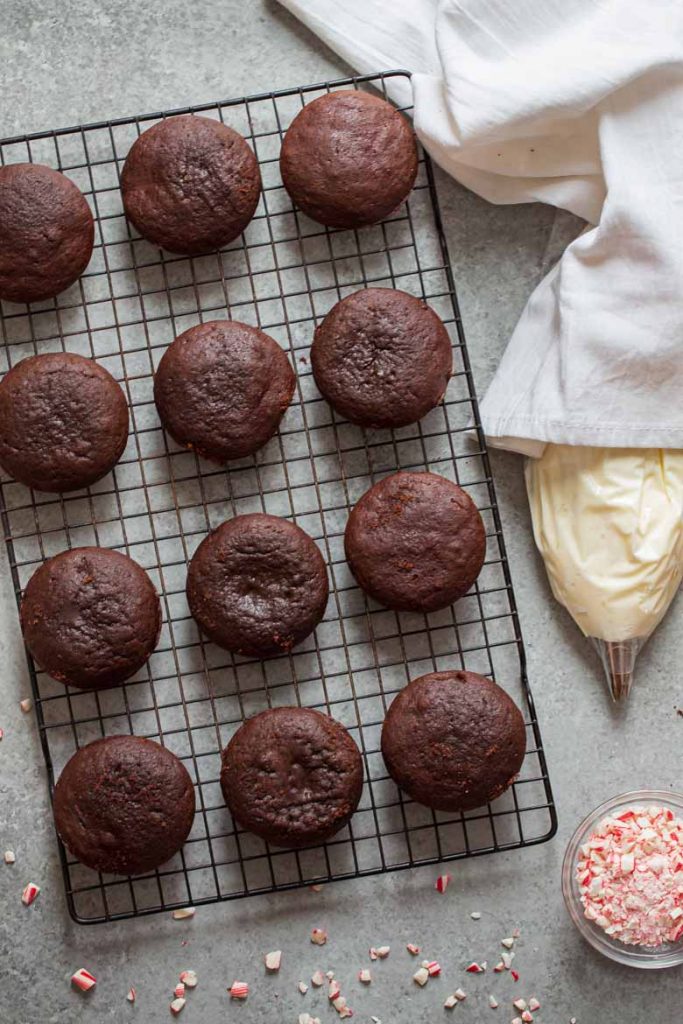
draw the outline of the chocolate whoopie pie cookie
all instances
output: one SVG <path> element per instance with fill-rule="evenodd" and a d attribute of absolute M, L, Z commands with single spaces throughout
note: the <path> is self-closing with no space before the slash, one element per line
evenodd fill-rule
<path fill-rule="evenodd" d="M 379 288 L 370 288 L 353 293 L 336 304 L 316 330 L 311 351 L 311 362 L 316 384 L 323 395 L 340 414 L 354 423 L 369 427 L 399 427 L 418 421 L 443 399 L 452 370 L 452 350 L 448 332 L 439 317 L 426 303 L 403 291 Z"/>
<path fill-rule="evenodd" d="M 264 658 L 288 651 L 312 632 L 324 615 L 329 591 L 326 565 L 316 544 L 302 529 L 286 520 L 272 515 L 257 513 L 238 516 L 224 523 L 201 542 L 190 563 L 187 580 L 187 595 L 190 611 L 204 633 L 219 646 L 235 653 Z"/>
<path fill-rule="evenodd" d="M 244 138 L 236 131 L 216 120 L 194 115 L 181 115 L 165 119 L 144 132 L 133 145 L 126 159 L 121 177 L 121 189 L 126 215 L 143 237 L 171 252 L 191 255 L 208 252 L 229 243 L 240 235 L 254 215 L 261 191 L 261 180 L 256 157 Z"/>
<path fill-rule="evenodd" d="M 240 825 L 276 846 L 297 848 L 322 842 L 346 825 L 356 809 L 362 793 L 363 771 L 361 753 L 347 730 L 332 718 L 315 710 L 297 707 L 281 707 L 264 711 L 243 723 L 222 753 L 221 785 L 226 802 L 233 816 Z"/>
<path fill-rule="evenodd" d="M 122 389 L 108 372 L 93 360 L 72 353 L 49 353 L 24 359 L 8 372 L 0 384 L 0 465 L 18 481 L 39 491 L 67 492 L 90 486 L 108 473 L 118 461 L 126 446 L 129 422 L 127 402 Z"/>
<path fill-rule="evenodd" d="M 56 680 L 78 687 L 100 689 L 119 684 L 139 670 L 146 662 L 157 644 L 161 627 L 161 609 L 159 599 L 149 576 L 136 562 L 119 552 L 97 547 L 82 547 L 63 552 L 49 559 L 38 568 L 29 581 L 24 593 L 20 610 L 21 625 L 26 646 L 38 665 Z"/>
<path fill-rule="evenodd" d="M 94 220 L 87 201 L 75 184 L 63 174 L 41 164 L 21 163 L 0 167 L 0 298 L 18 303 L 28 303 L 53 297 L 73 284 L 84 271 L 91 257 L 94 241 Z"/>
<path fill-rule="evenodd" d="M 293 396 L 296 380 L 287 356 L 274 340 L 258 329 L 235 321 L 216 321 L 197 325 L 177 337 L 163 355 L 154 378 L 154 394 L 158 413 L 165 427 L 178 444 L 193 448 L 202 456 L 222 463 L 249 455 L 264 445 L 277 430 L 280 421 Z"/>
<path fill-rule="evenodd" d="M 383 99 L 362 91 L 344 90 L 324 95 L 306 105 L 287 130 L 281 149 L 280 166 L 283 183 L 292 200 L 312 219 L 327 226 L 342 228 L 353 228 L 375 223 L 387 217 L 406 199 L 415 182 L 418 164 L 414 133 L 406 118 Z"/>
<path fill-rule="evenodd" d="M 475 504 L 466 492 L 446 478 L 426 472 L 401 472 L 384 478 L 363 495 L 350 514 L 345 531 L 345 553 L 351 569 L 361 588 L 386 607 L 401 610 L 431 612 L 448 606 L 466 593 L 478 576 L 485 558 L 486 540 L 484 525 Z"/>
<path fill-rule="evenodd" d="M 396 697 L 389 708 L 382 729 L 381 750 L 388 770 L 394 781 L 416 801 L 438 810 L 455 811 L 473 809 L 500 796 L 518 774 L 525 756 L 526 740 L 524 720 L 515 703 L 494 681 L 472 672 L 445 671 L 425 675 L 410 682 Z"/>
<path fill-rule="evenodd" d="M 96 740 L 78 750 L 66 764 L 56 784 L 54 795 L 54 813 L 56 829 L 65 846 L 82 863 L 93 870 L 120 875 L 142 874 L 153 870 L 170 859 L 183 845 L 192 827 L 195 809 L 194 787 L 186 768 L 174 754 L 154 741 L 130 735 L 117 735 Z"/>

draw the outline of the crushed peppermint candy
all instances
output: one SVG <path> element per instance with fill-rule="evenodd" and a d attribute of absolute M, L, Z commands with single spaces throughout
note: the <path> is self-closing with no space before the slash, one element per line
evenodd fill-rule
<path fill-rule="evenodd" d="M 183 998 L 185 995 L 185 984 L 182 982 L 178 982 L 175 987 L 174 992 L 174 997 L 179 998 Z"/>
<path fill-rule="evenodd" d="M 299 981 L 298 986 L 297 986 L 299 991 L 302 995 L 306 994 L 308 990 L 308 985 L 303 981 Z"/>
<path fill-rule="evenodd" d="M 668 808 L 660 806 L 638 807 L 626 808 L 618 814 L 604 818 L 581 847 L 576 874 L 585 916 L 610 935 L 629 945 L 657 947 L 667 942 L 675 942 L 683 936 L 683 821 Z"/>
<path fill-rule="evenodd" d="M 511 1024 L 523 1024 L 521 1017 L 515 1017 L 511 1022 Z"/>
<path fill-rule="evenodd" d="M 318 892 L 322 891 L 324 885 L 320 884 L 311 884 L 309 887 L 310 890 L 317 893 Z"/>
<path fill-rule="evenodd" d="M 458 1000 L 454 994 L 448 997 L 447 997 L 443 1004 L 445 1009 L 452 1009 L 456 1005 Z"/>
<path fill-rule="evenodd" d="M 4 731 L 1 727 L 0 730 L 0 740 L 1 742 L 4 737 Z"/>
<path fill-rule="evenodd" d="M 436 880 L 435 885 L 435 889 L 440 893 L 444 893 L 452 880 L 452 875 L 448 874 L 444 874 L 439 876 Z"/>
<path fill-rule="evenodd" d="M 534 997 L 530 997 L 528 1005 L 528 1009 L 533 1012 L 538 1011 L 541 1007 L 541 1003 Z"/>
<path fill-rule="evenodd" d="M 172 1014 L 177 1015 L 182 1011 L 186 1004 L 186 999 L 182 997 L 177 997 L 179 998 L 174 998 L 170 1004 L 170 1010 Z"/>
<path fill-rule="evenodd" d="M 7 850 L 4 854 L 4 862 L 9 865 L 14 864 L 16 860 L 15 852 L 11 850 Z"/>
<path fill-rule="evenodd" d="M 193 970 L 185 970 L 180 973 L 179 979 L 186 987 L 191 989 L 196 987 L 198 983 L 197 973 Z"/>
<path fill-rule="evenodd" d="M 279 971 L 281 963 L 282 953 L 281 949 L 267 953 L 264 958 L 266 970 L 274 972 Z"/>
<path fill-rule="evenodd" d="M 319 928 L 313 927 L 311 934 L 311 943 L 318 945 L 323 945 L 327 943 L 328 937 L 327 932 Z"/>
<path fill-rule="evenodd" d="M 481 919 L 481 914 L 482 913 L 474 911 L 476 912 L 471 912 L 470 915 L 471 919 L 477 921 Z"/>
<path fill-rule="evenodd" d="M 328 970 L 325 975 L 329 982 L 330 981 L 334 979 L 334 971 L 330 970 Z"/>
<path fill-rule="evenodd" d="M 505 952 L 501 955 L 501 959 L 505 969 L 510 971 L 512 963 L 515 956 L 515 952 Z"/>
<path fill-rule="evenodd" d="M 249 991 L 249 987 L 247 983 L 238 981 L 234 981 L 229 990 L 230 998 L 243 1000 L 247 998 Z"/>
<path fill-rule="evenodd" d="M 512 978 L 513 978 L 513 981 L 517 982 L 519 979 L 519 974 L 516 970 L 512 969 L 511 969 L 510 973 Z"/>
<path fill-rule="evenodd" d="M 493 970 L 495 973 L 499 973 L 504 971 L 505 969 L 505 965 L 503 961 L 502 960 L 494 966 Z"/>
<path fill-rule="evenodd" d="M 71 983 L 82 991 L 86 992 L 92 989 L 96 984 L 96 978 L 88 971 L 84 968 L 79 968 L 71 977 Z"/>
<path fill-rule="evenodd" d="M 127 993 L 126 998 L 130 1003 L 134 1003 L 136 1000 L 136 989 L 132 986 Z"/>
<path fill-rule="evenodd" d="M 489 1006 L 490 1008 L 494 1009 L 498 1008 L 499 1004 L 494 995 L 490 994 L 488 998 Z"/>
<path fill-rule="evenodd" d="M 527 1009 L 527 1003 L 523 998 L 519 998 L 514 1000 L 512 1004 L 515 1008 L 521 1012 Z"/>
<path fill-rule="evenodd" d="M 429 974 L 428 970 L 424 967 L 420 967 L 413 975 L 413 981 L 422 987 L 426 984 L 429 979 Z"/>
<path fill-rule="evenodd" d="M 460 1001 L 464 1001 L 466 998 L 466 993 L 459 987 L 454 993 L 456 1000 Z"/>
<path fill-rule="evenodd" d="M 371 983 L 372 979 L 370 970 L 366 968 L 363 968 L 359 970 L 358 978 L 361 983 L 367 984 Z"/>
<path fill-rule="evenodd" d="M 374 961 L 378 959 L 382 959 L 387 958 L 390 952 L 390 946 L 382 946 L 378 947 L 370 947 L 369 953 L 370 959 Z"/>
<path fill-rule="evenodd" d="M 325 978 L 321 970 L 316 970 L 311 978 L 312 985 L 316 987 L 320 987 L 324 984 Z"/>
<path fill-rule="evenodd" d="M 320 1019 L 316 1017 L 312 1017 L 309 1013 L 303 1013 L 299 1015 L 298 1024 L 321 1024 Z"/>
<path fill-rule="evenodd" d="M 196 911 L 194 907 L 185 907 L 173 911 L 172 915 L 173 919 L 177 920 L 181 920 L 193 918 L 195 915 Z"/>
<path fill-rule="evenodd" d="M 434 961 L 423 961 L 422 966 L 427 970 L 430 977 L 434 976 L 438 976 L 441 972 L 441 966 L 438 962 Z"/>
<path fill-rule="evenodd" d="M 409 942 L 406 946 L 407 951 L 414 956 L 418 955 L 421 951 L 420 947 Z"/>
<path fill-rule="evenodd" d="M 485 964 L 480 964 L 476 962 L 472 962 L 465 968 L 466 972 L 471 973 L 483 973 L 486 969 Z"/>
<path fill-rule="evenodd" d="M 32 702 L 30 698 L 25 698 L 20 701 L 20 708 L 23 713 L 28 713 L 32 708 Z"/>
<path fill-rule="evenodd" d="M 30 882 L 23 889 L 21 900 L 24 905 L 29 906 L 34 902 L 41 890 L 39 886 L 34 883 Z"/>
<path fill-rule="evenodd" d="M 522 1021 L 526 1024 L 532 1024 L 534 1019 L 532 1014 L 528 1009 L 521 1013 L 521 1017 Z"/>
<path fill-rule="evenodd" d="M 340 987 L 337 981 L 332 979 L 328 987 L 328 996 L 329 1000 L 333 1002 L 340 994 Z"/>
<path fill-rule="evenodd" d="M 515 941 L 513 937 L 506 937 L 501 940 L 501 944 L 508 949 L 512 949 L 514 945 L 514 941 Z"/>

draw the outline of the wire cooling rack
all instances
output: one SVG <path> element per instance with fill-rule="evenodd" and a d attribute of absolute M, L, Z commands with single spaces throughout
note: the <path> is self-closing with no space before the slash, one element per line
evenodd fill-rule
<path fill-rule="evenodd" d="M 123 550 L 148 570 L 162 597 L 164 623 L 159 646 L 143 671 L 123 686 L 97 693 L 62 686 L 28 663 L 50 787 L 75 749 L 100 736 L 129 733 L 157 739 L 183 759 L 197 787 L 197 811 L 193 830 L 182 852 L 151 875 L 129 879 L 100 875 L 75 862 L 59 844 L 69 912 L 80 923 L 111 920 L 536 844 L 554 835 L 556 817 L 535 711 L 526 676 L 524 653 L 502 534 L 429 159 L 421 153 L 417 184 L 407 203 L 381 225 L 357 231 L 326 230 L 294 210 L 279 177 L 278 156 L 283 133 L 302 105 L 328 90 L 378 88 L 386 97 L 390 80 L 409 91 L 409 74 L 395 71 L 167 112 L 198 113 L 223 120 L 249 138 L 260 162 L 265 192 L 244 237 L 219 252 L 191 259 L 168 255 L 137 236 L 124 218 L 118 184 L 122 162 L 139 133 L 166 114 L 157 113 L 10 139 L 0 143 L 1 162 L 40 161 L 64 171 L 85 193 L 96 217 L 96 246 L 83 279 L 55 300 L 29 306 L 2 305 L 0 370 L 34 353 L 65 350 L 96 358 L 123 384 L 131 409 L 131 434 L 125 454 L 112 474 L 85 492 L 58 496 L 33 492 L 5 477 L 0 478 L 1 516 L 17 598 L 41 561 L 68 547 L 95 544 Z M 526 713 L 528 748 L 519 780 L 494 804 L 466 814 L 435 813 L 404 798 L 387 775 L 380 753 L 380 729 L 389 701 L 412 677 L 454 666 L 492 675 Z M 256 511 L 290 517 L 317 540 L 329 566 L 332 596 L 317 633 L 290 653 L 264 663 L 228 654 L 201 637 L 188 611 L 184 591 L 187 562 L 208 530 L 234 514 Z M 307 705 L 328 712 L 349 728 L 364 755 L 365 783 L 361 804 L 350 825 L 323 846 L 295 852 L 274 849 L 233 824 L 219 788 L 220 751 L 244 718 L 270 706 Z M 427 616 L 383 610 L 359 591 L 343 557 L 343 532 L 349 509 L 373 482 L 397 469 L 430 469 L 462 484 L 478 504 L 487 528 L 487 559 L 474 590 L 453 607 Z M 364 430 L 339 419 L 315 389 L 308 358 L 314 327 L 340 297 L 368 285 L 400 288 L 426 299 L 445 321 L 453 341 L 455 370 L 444 403 L 415 425 L 397 430 Z M 153 370 L 171 339 L 199 321 L 229 317 L 262 327 L 288 351 L 298 374 L 297 392 L 277 435 L 255 456 L 220 469 L 175 445 L 160 427 L 152 398 Z"/>

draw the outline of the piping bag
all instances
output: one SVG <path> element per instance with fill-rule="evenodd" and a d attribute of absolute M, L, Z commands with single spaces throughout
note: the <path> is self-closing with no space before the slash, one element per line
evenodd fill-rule
<path fill-rule="evenodd" d="M 536 545 L 543 556 L 553 595 L 567 610 L 599 653 L 613 700 L 624 700 L 630 692 L 637 655 L 666 613 L 680 585 L 683 573 L 683 450 L 599 448 L 548 444 L 540 458 L 526 460 L 525 475 Z"/>

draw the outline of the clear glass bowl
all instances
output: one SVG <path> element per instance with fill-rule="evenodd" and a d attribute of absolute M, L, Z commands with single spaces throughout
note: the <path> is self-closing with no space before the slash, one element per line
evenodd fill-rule
<path fill-rule="evenodd" d="M 569 915 L 583 937 L 596 949 L 604 955 L 625 965 L 647 969 L 658 969 L 683 964 L 683 938 L 657 947 L 647 947 L 623 944 L 618 938 L 607 935 L 602 928 L 584 916 L 576 874 L 576 868 L 580 847 L 603 818 L 635 806 L 660 806 L 671 809 L 683 821 L 683 794 L 661 791 L 641 790 L 622 794 L 600 805 L 581 822 L 568 843 L 562 867 L 562 891 Z"/>

